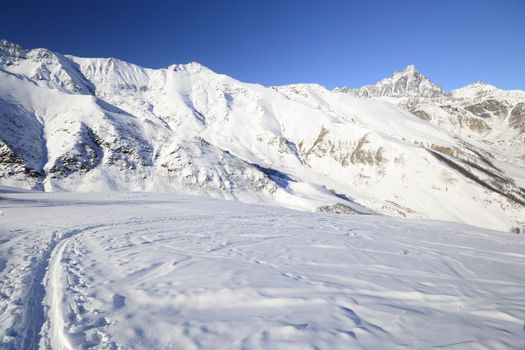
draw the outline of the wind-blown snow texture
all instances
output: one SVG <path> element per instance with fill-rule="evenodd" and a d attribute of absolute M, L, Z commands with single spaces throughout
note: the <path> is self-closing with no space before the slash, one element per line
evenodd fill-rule
<path fill-rule="evenodd" d="M 167 194 L 121 193 L 3 193 L 0 203 L 0 349 L 82 349 L 292 349 L 520 349 L 524 346 L 525 292 L 525 236 L 482 229 L 460 224 L 391 218 L 386 216 L 354 216 L 303 212 L 274 207 L 249 205 L 236 202 Z"/>
<path fill-rule="evenodd" d="M 404 217 L 449 220 L 505 231 L 525 225 L 525 142 L 525 91 L 506 92 L 480 83 L 447 93 L 427 79 L 412 66 L 375 85 L 355 90 L 344 88 L 330 91 L 320 86 L 303 84 L 270 88 L 246 83 L 215 73 L 196 63 L 169 66 L 163 69 L 147 69 L 115 59 L 83 58 L 61 55 L 45 49 L 27 50 L 6 41 L 0 41 L 0 184 L 51 191 L 172 191 L 258 203 L 270 203 L 294 209 L 348 213 L 380 213 Z"/>

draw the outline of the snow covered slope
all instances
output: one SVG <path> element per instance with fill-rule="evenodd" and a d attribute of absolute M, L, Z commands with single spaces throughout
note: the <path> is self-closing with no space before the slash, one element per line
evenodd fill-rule
<path fill-rule="evenodd" d="M 481 229 L 461 224 L 416 220 L 406 220 L 377 215 L 355 216 L 308 213 L 272 207 L 169 194 L 123 193 L 1 193 L 6 199 L 0 201 L 0 349 L 67 349 L 387 349 L 520 349 L 523 345 L 523 321 L 525 317 L 525 236 Z"/>
<path fill-rule="evenodd" d="M 382 213 L 392 215 L 457 221 L 502 230 L 523 226 L 525 221 L 525 198 L 523 164 L 519 157 L 519 133 L 522 118 L 519 105 L 513 123 L 501 124 L 500 134 L 505 134 L 505 147 L 495 148 L 499 143 L 497 136 L 488 143 L 476 138 L 463 137 L 451 127 L 441 125 L 437 116 L 430 122 L 403 104 L 420 95 L 432 100 L 443 92 L 411 67 L 403 74 L 395 74 L 395 82 L 384 82 L 378 93 L 392 93 L 399 97 L 367 99 L 313 85 L 295 85 L 271 88 L 240 82 L 227 76 L 218 74 L 196 63 L 174 65 L 161 69 L 148 69 L 115 59 L 95 59 L 66 56 L 43 49 L 27 50 L 6 41 L 0 41 L 0 184 L 53 191 L 173 191 L 253 202 L 269 203 L 302 210 L 356 213 Z M 507 148 L 513 150 L 512 155 L 501 156 Z"/>

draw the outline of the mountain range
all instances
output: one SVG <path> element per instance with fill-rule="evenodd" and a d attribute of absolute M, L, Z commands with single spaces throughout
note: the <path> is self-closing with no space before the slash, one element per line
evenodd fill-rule
<path fill-rule="evenodd" d="M 269 87 L 241 82 L 228 76 L 216 73 L 198 63 L 176 64 L 160 69 L 150 69 L 112 58 L 83 58 L 61 54 L 45 49 L 26 49 L 5 40 L 0 40 L 0 184 L 47 191 L 171 191 L 257 203 L 265 203 L 303 210 L 355 214 L 383 214 L 409 218 L 427 218 L 460 222 L 500 230 L 523 230 L 525 223 L 525 91 L 504 91 L 480 81 L 448 93 L 411 66 L 375 84 L 355 89 L 343 87 L 330 90 L 315 84 L 299 84 Z"/>

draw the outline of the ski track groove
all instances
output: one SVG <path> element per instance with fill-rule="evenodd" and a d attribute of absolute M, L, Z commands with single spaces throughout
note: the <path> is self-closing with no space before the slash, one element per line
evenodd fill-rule
<path fill-rule="evenodd" d="M 57 230 L 53 233 L 49 244 L 36 266 L 29 289 L 26 305 L 23 312 L 22 321 L 23 335 L 21 340 L 15 348 L 31 350 L 36 350 L 42 347 L 60 350 L 76 349 L 71 343 L 64 329 L 66 323 L 60 309 L 63 297 L 62 288 L 67 287 L 60 278 L 65 278 L 66 270 L 63 265 L 64 261 L 64 251 L 69 241 L 83 233 L 102 228 L 130 224 L 142 224 L 169 221 L 173 222 L 174 218 L 166 217 L 150 219 L 143 219 L 134 217 L 125 221 L 109 223 L 104 223 L 82 227 L 71 228 L 59 236 Z M 60 342 L 56 343 L 50 338 L 50 334 L 56 335 Z"/>
<path fill-rule="evenodd" d="M 64 250 L 68 242 L 72 238 L 66 238 L 58 243 L 53 251 L 48 268 L 47 285 L 46 292 L 49 306 L 47 323 L 49 321 L 47 335 L 45 340 L 50 348 L 60 350 L 69 350 L 74 349 L 65 332 L 65 321 L 62 314 L 60 306 L 64 298 L 62 290 L 64 286 L 62 278 L 65 274 L 63 264 L 63 258 Z"/>
<path fill-rule="evenodd" d="M 27 306 L 24 310 L 24 315 L 22 319 L 22 324 L 24 324 L 24 334 L 20 345 L 22 349 L 38 349 L 42 341 L 46 341 L 41 337 L 46 323 L 46 317 L 47 311 L 44 303 L 46 299 L 48 286 L 47 280 L 50 273 L 50 269 L 57 253 L 71 237 L 85 231 L 99 227 L 104 225 L 95 225 L 82 228 L 73 229 L 62 234 L 59 239 L 56 230 L 53 234 L 49 244 L 40 261 L 37 265 L 29 290 Z"/>

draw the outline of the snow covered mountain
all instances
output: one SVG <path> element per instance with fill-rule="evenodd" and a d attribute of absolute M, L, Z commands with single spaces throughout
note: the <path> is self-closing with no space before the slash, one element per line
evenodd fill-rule
<path fill-rule="evenodd" d="M 174 65 L 161 69 L 149 69 L 115 59 L 68 57 L 45 49 L 25 49 L 4 40 L 0 44 L 0 184 L 53 191 L 172 191 L 252 202 L 272 203 L 295 209 L 352 213 L 382 213 L 390 215 L 457 221 L 505 231 L 525 224 L 524 129 L 524 92 L 507 92 L 486 86 L 472 86 L 448 94 L 411 67 L 375 85 L 353 90 L 347 88 L 330 91 L 318 85 L 296 85 L 272 87 L 243 83 L 224 75 L 218 74 L 197 63 Z"/>
<path fill-rule="evenodd" d="M 409 66 L 403 71 L 397 72 L 391 77 L 383 80 L 374 85 L 369 85 L 354 90 L 347 87 L 337 88 L 333 91 L 347 93 L 360 97 L 368 97 L 374 99 L 386 100 L 399 106 L 424 120 L 428 121 L 461 139 L 490 146 L 493 152 L 497 152 L 497 159 L 502 159 L 512 164 L 522 168 L 525 160 L 525 90 L 506 91 L 481 82 L 477 82 L 448 93 L 443 90 L 423 75 L 413 66 Z"/>

